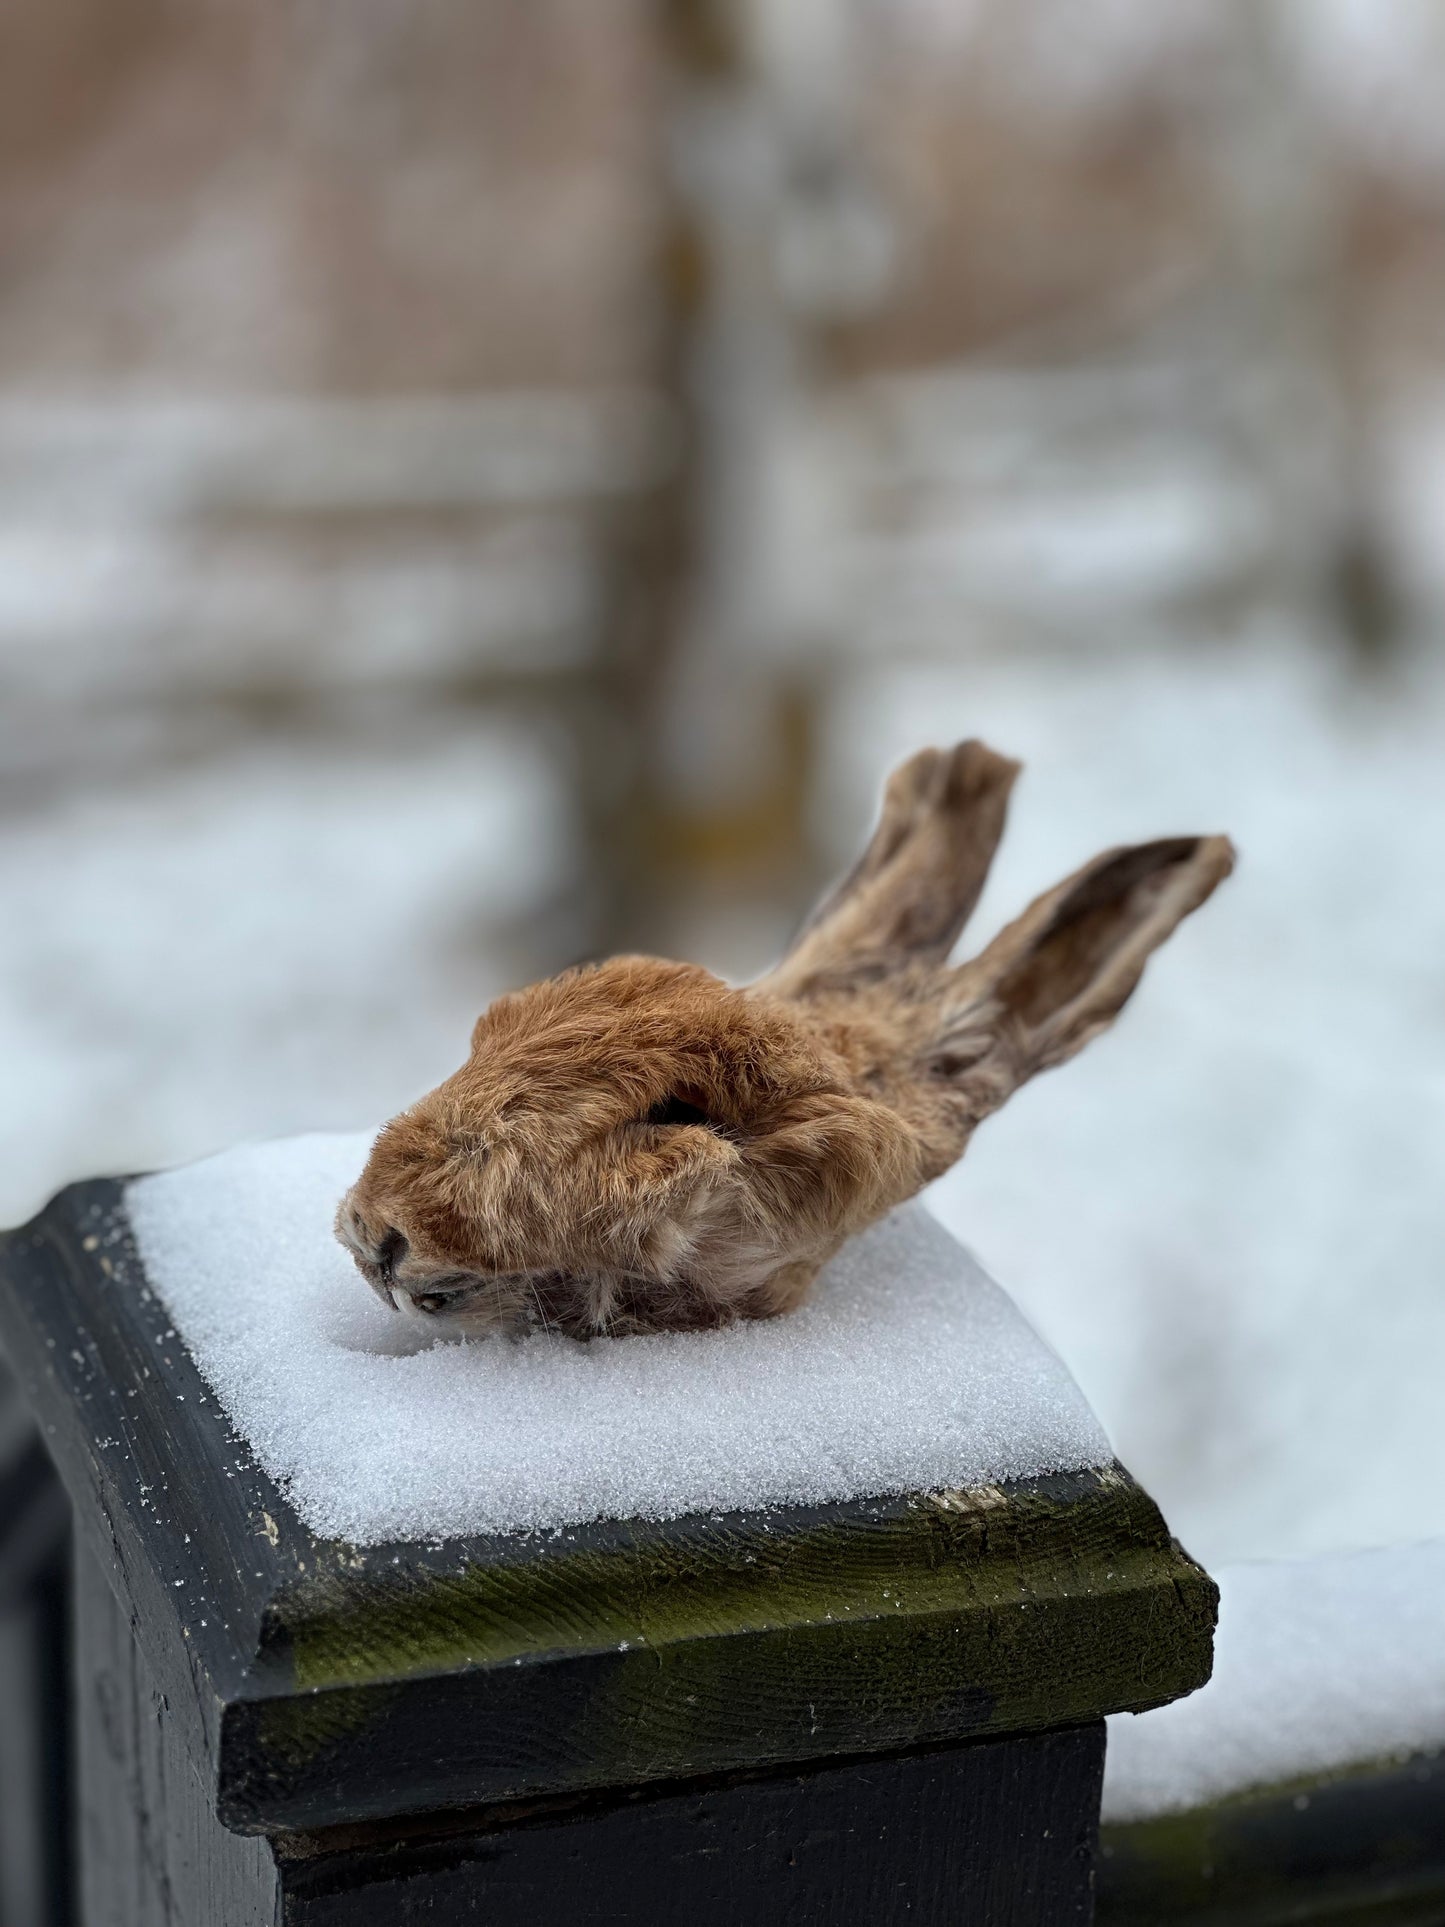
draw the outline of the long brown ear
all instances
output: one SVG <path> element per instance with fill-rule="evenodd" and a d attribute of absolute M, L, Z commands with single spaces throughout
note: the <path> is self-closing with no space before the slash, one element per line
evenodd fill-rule
<path fill-rule="evenodd" d="M 860 860 L 807 921 L 782 962 L 757 987 L 775 995 L 798 997 L 820 987 L 876 979 L 910 962 L 943 962 L 978 900 L 1003 829 L 1008 796 L 1020 766 L 972 739 L 947 750 L 923 749 L 897 768 L 888 779 L 878 826 Z"/>
<path fill-rule="evenodd" d="M 1234 851 L 1226 837 L 1168 839 L 1107 852 L 1040 898 L 977 957 L 951 974 L 930 1070 L 967 1097 L 974 1121 L 1000 1105 L 1026 1079 L 1071 1057 L 1112 1022 L 1138 984 L 1149 956 L 1233 869 Z"/>

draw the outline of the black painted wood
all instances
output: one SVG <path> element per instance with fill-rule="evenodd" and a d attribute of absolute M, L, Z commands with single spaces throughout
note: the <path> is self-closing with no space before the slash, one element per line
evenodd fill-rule
<path fill-rule="evenodd" d="M 1103 1725 L 766 1776 L 414 1818 L 403 1826 L 373 1824 L 273 1839 L 239 1835 L 216 1823 L 209 1780 L 187 1749 L 107 1577 L 88 1556 L 79 1565 L 81 1804 L 84 1922 L 99 1927 L 384 1927 L 483 1919 L 494 1927 L 533 1927 L 534 1922 L 637 1923 L 639 1927 L 790 1927 L 878 1927 L 887 1921 L 984 1923 L 992 1927 L 1086 1927 L 1092 1913 L 1093 1856 L 1103 1759 Z"/>
<path fill-rule="evenodd" d="M 1119 1468 L 972 1491 L 669 1522 L 616 1521 L 546 1538 L 506 1536 L 358 1549 L 311 1535 L 230 1429 L 144 1277 L 131 1240 L 119 1184 L 74 1186 L 30 1226 L 0 1241 L 0 1331 L 73 1500 L 81 1577 L 77 1671 L 82 1716 L 86 1922 L 264 1919 L 280 1902 L 272 1848 L 286 1847 L 285 1885 L 296 1920 L 323 1919 L 324 1880 L 349 1867 L 354 1891 L 397 1878 L 396 1826 L 463 1811 L 479 1845 L 425 1849 L 400 1918 L 453 1918 L 424 1891 L 478 1894 L 485 1868 L 502 1906 L 537 1884 L 545 1829 L 577 1842 L 579 1818 L 516 1820 L 517 1801 L 592 1800 L 598 1853 L 632 1827 L 640 1854 L 670 1826 L 756 1829 L 755 1860 L 777 1833 L 782 1767 L 846 1776 L 787 1794 L 788 1811 L 856 1846 L 869 1836 L 849 1815 L 867 1787 L 884 1803 L 918 1775 L 919 1799 L 956 1798 L 963 1841 L 990 1838 L 980 1743 L 1095 1725 L 1104 1712 L 1161 1703 L 1202 1682 L 1209 1669 L 1215 1590 L 1171 1540 L 1155 1507 Z M 1033 1859 L 1013 1856 L 1011 1882 L 1026 1895 Z M 766 1792 L 719 1788 L 716 1776 L 741 1774 Z M 624 1810 L 617 1802 L 703 1780 Z M 1052 1751 L 1007 1753 L 1042 1770 Z M 864 1768 L 841 1763 L 884 1753 L 894 1765 Z M 335 1828 L 364 1829 L 343 1855 Z M 298 1858 L 296 1842 L 331 1842 Z"/>
<path fill-rule="evenodd" d="M 1091 1920 L 1093 1850 L 1103 1758 L 1102 1724 L 1068 1731 L 929 1751 L 735 1783 L 638 1794 L 619 1802 L 587 1801 L 565 1810 L 377 1842 L 334 1844 L 316 1840 L 282 1859 L 286 1927 L 358 1927 L 481 1919 L 498 1927 L 532 1927 L 532 1923 L 687 1923 L 689 1927 L 784 1927 L 884 1927 L 893 1922 L 965 1923 L 972 1927 L 1073 1927 Z"/>
<path fill-rule="evenodd" d="M 210 1764 L 190 1751 L 169 1695 L 159 1687 L 130 1614 L 118 1599 L 109 1573 L 92 1551 L 81 1549 L 76 1564 L 75 1608 L 77 1629 L 76 1704 L 79 1742 L 78 1849 L 84 1927 L 271 1927 L 279 1914 L 280 1888 L 271 1847 L 265 1839 L 237 1835 L 216 1821 Z"/>
<path fill-rule="evenodd" d="M 69 1706 L 69 1508 L 63 1490 L 8 1369 L 0 1363 L 0 1927 L 67 1927 L 72 1917 L 70 1828 L 71 1800 L 71 1732 Z"/>
<path fill-rule="evenodd" d="M 1436 1753 L 1380 1763 L 1324 1777 L 1260 1789 L 1189 1812 L 1105 1829 L 1098 1878 L 1100 1927 L 1154 1927 L 1161 1921 L 1184 1927 L 1325 1927 L 1440 1927 L 1445 1921 L 1445 1758 Z"/>
<path fill-rule="evenodd" d="M 85 1670 L 81 1685 L 81 1800 L 85 1922 L 92 1927 L 399 1927 L 404 1923 L 484 1920 L 492 1927 L 526 1927 L 554 1921 L 700 1927 L 875 1927 L 892 1921 L 1006 1927 L 1086 1927 L 1091 1917 L 1093 1856 L 1103 1758 L 1103 1725 L 785 1773 L 454 1813 L 267 1839 L 238 1835 L 215 1823 L 210 1785 L 188 1751 L 105 1575 L 91 1559 L 79 1567 L 78 1606 Z"/>

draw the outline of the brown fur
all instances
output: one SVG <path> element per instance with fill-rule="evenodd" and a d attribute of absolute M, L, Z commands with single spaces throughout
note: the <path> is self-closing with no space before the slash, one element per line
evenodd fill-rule
<path fill-rule="evenodd" d="M 952 968 L 946 958 L 983 888 L 1018 766 L 971 741 L 949 751 L 923 750 L 893 773 L 870 846 L 773 972 L 746 989 L 731 988 L 697 966 L 624 956 L 501 997 L 476 1024 L 466 1065 L 384 1128 L 337 1218 L 338 1234 L 378 1292 L 474 1329 L 542 1322 L 579 1335 L 710 1325 L 790 1310 L 842 1241 L 952 1165 L 979 1123 L 1032 1075 L 1064 1061 L 1111 1023 L 1137 984 L 1147 958 L 1233 867 L 1225 838 L 1178 838 L 1106 853 L 1038 900 L 971 961 Z"/>

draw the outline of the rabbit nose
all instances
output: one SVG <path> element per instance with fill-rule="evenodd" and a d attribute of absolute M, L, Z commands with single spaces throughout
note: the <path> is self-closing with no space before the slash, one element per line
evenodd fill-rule
<path fill-rule="evenodd" d="M 388 1226 L 376 1250 L 375 1259 L 388 1283 L 393 1277 L 397 1264 L 404 1259 L 409 1249 L 409 1241 L 402 1232 L 395 1228 Z"/>

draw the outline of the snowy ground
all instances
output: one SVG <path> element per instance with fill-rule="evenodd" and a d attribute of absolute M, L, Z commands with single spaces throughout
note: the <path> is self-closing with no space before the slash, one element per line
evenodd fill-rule
<path fill-rule="evenodd" d="M 23 1219 L 63 1182 L 100 1171 L 134 1171 L 189 1158 L 242 1139 L 313 1127 L 369 1125 L 457 1065 L 477 1011 L 503 985 L 504 964 L 486 951 L 510 918 L 524 917 L 558 880 L 566 848 L 555 787 L 537 751 L 511 731 L 473 727 L 369 759 L 315 746 L 247 750 L 195 769 L 162 771 L 133 787 L 69 796 L 0 826 L 0 1055 L 6 1067 L 0 1130 L 0 1223 Z"/>
<path fill-rule="evenodd" d="M 1175 830 L 1228 830 L 1242 851 L 1239 872 L 1157 960 L 1115 1034 L 1020 1095 L 933 1193 L 934 1208 L 979 1252 L 1070 1362 L 1127 1461 L 1158 1496 L 1175 1528 L 1206 1563 L 1297 1554 L 1445 1534 L 1445 1440 L 1438 1420 L 1445 1334 L 1445 675 L 1421 671 L 1408 689 L 1370 689 L 1330 671 L 1320 657 L 1282 648 L 1238 654 L 1119 656 L 982 664 L 970 676 L 886 673 L 854 688 L 838 719 L 837 791 L 852 817 L 862 782 L 915 742 L 977 731 L 1028 760 L 1003 857 L 979 914 L 979 937 L 1101 846 Z"/>

